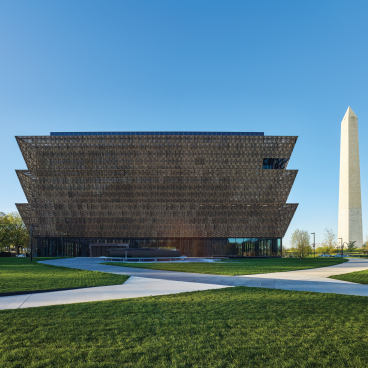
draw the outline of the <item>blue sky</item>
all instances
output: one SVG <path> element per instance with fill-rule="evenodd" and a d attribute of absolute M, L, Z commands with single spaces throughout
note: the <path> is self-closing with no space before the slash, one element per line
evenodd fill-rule
<path fill-rule="evenodd" d="M 298 141 L 288 168 L 300 170 L 287 202 L 300 204 L 284 240 L 287 246 L 292 231 L 298 228 L 316 232 L 316 243 L 321 241 L 324 228 L 332 228 L 337 234 L 340 124 L 349 104 L 359 119 L 363 219 L 364 237 L 368 232 L 368 218 L 367 165 L 368 147 L 365 143 L 368 136 L 368 24 L 366 20 L 368 5 L 367 1 L 171 1 L 91 1 L 15 1 L 1 0 L 0 5 L 0 139 L 1 150 L 0 211 L 15 211 L 14 203 L 26 201 L 14 170 L 27 168 L 14 139 L 14 135 L 47 135 L 51 131 L 166 131 L 264 131 L 266 135 L 298 135 Z"/>

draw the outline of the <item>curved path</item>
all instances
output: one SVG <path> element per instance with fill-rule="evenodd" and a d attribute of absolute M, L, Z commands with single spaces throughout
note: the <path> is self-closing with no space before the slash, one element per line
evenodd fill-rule
<path fill-rule="evenodd" d="M 0 297 L 0 309 L 10 309 L 25 308 L 51 305 L 138 297 L 156 295 L 160 295 L 237 286 L 245 286 L 300 291 L 307 291 L 351 295 L 368 296 L 368 285 L 364 285 L 326 278 L 330 276 L 368 269 L 368 259 L 351 259 L 347 262 L 334 266 L 296 271 L 240 276 L 228 276 L 192 273 L 166 271 L 103 265 L 105 261 L 97 258 L 75 258 L 50 260 L 41 262 L 47 264 L 85 270 L 97 271 L 131 276 L 123 285 L 117 285 L 96 287 L 81 289 L 49 292 L 34 294 Z"/>
<path fill-rule="evenodd" d="M 259 287 L 301 291 L 310 291 L 351 295 L 355 295 L 368 296 L 368 285 L 357 284 L 344 281 L 326 278 L 329 276 L 368 269 L 368 260 L 364 259 L 351 259 L 347 262 L 333 266 L 305 270 L 273 273 L 239 276 L 232 276 L 192 273 L 167 271 L 104 265 L 106 264 L 101 264 L 106 261 L 96 258 L 71 258 L 45 261 L 43 263 L 59 266 L 95 271 L 126 275 L 135 277 L 195 283 L 226 286 L 238 286 Z"/>

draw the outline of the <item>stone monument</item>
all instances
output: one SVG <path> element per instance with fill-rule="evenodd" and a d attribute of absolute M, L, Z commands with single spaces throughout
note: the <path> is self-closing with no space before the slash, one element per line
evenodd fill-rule
<path fill-rule="evenodd" d="M 350 242 L 354 240 L 356 245 L 361 246 L 363 242 L 362 219 L 361 196 L 360 171 L 359 150 L 358 125 L 358 118 L 349 106 L 341 123 L 340 165 L 339 196 L 338 229 L 338 238 L 341 238 L 345 246 Z"/>

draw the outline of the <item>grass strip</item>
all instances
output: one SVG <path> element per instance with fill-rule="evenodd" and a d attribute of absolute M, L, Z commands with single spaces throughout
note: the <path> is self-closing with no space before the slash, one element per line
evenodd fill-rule
<path fill-rule="evenodd" d="M 368 270 L 361 270 L 363 271 L 358 271 L 345 274 L 330 276 L 330 278 L 346 281 L 363 284 L 368 284 Z"/>
<path fill-rule="evenodd" d="M 238 287 L 217 290 L 133 299 L 0 311 L 0 365 L 5 368 L 18 367 L 224 367 L 366 367 L 368 363 L 367 327 L 368 321 L 368 305 L 366 297 L 253 288 Z"/>
<path fill-rule="evenodd" d="M 335 258 L 305 258 L 301 260 L 294 258 L 258 259 L 253 259 L 225 260 L 219 262 L 209 263 L 200 262 L 176 263 L 172 262 L 162 263 L 142 263 L 108 262 L 103 264 L 125 267 L 141 268 L 159 270 L 197 273 L 223 275 L 243 275 L 269 273 L 290 271 L 307 269 L 330 266 L 345 262 L 348 260 Z"/>
<path fill-rule="evenodd" d="M 29 258 L 0 257 L 0 293 L 18 292 L 39 290 L 62 289 L 66 289 L 84 287 L 102 286 L 120 284 L 124 283 L 128 278 L 127 276 L 110 274 L 101 272 L 81 270 L 42 264 L 38 263 L 34 261 L 31 263 Z M 54 259 L 56 258 L 36 258 L 36 260 L 41 260 Z"/>

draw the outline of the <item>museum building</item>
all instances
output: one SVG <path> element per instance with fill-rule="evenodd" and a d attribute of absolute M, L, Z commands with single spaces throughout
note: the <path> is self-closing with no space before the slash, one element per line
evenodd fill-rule
<path fill-rule="evenodd" d="M 131 250 L 175 250 L 188 257 L 236 256 L 257 257 L 261 256 L 276 257 L 281 255 L 283 238 L 298 205 L 286 202 L 298 171 L 286 169 L 297 139 L 293 136 L 266 136 L 262 133 L 244 132 L 67 132 L 61 133 L 52 133 L 48 136 L 17 136 L 17 141 L 28 169 L 16 171 L 28 202 L 16 205 L 30 233 L 32 229 L 37 256 L 94 256 L 103 255 L 109 245 Z M 100 251 L 93 253 L 91 246 L 100 245 Z"/>

